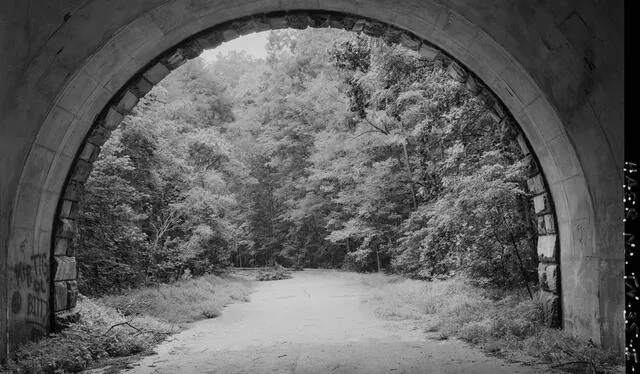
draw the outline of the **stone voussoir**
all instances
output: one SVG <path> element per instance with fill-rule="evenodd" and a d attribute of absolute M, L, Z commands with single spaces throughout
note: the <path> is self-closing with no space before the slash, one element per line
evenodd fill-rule
<path fill-rule="evenodd" d="M 63 238 L 72 239 L 77 231 L 77 226 L 75 220 L 64 218 L 58 220 L 56 227 L 56 237 Z"/>
<path fill-rule="evenodd" d="M 187 59 L 179 48 L 175 48 L 167 53 L 160 59 L 161 63 L 165 66 L 170 70 L 173 70 L 181 66 L 187 62 Z"/>
<path fill-rule="evenodd" d="M 534 207 L 535 213 L 539 215 L 544 214 L 550 212 L 550 207 L 548 194 L 546 192 L 541 194 L 533 196 Z"/>
<path fill-rule="evenodd" d="M 69 256 L 70 251 L 72 246 L 72 239 L 64 237 L 60 237 L 56 236 L 54 239 L 54 255 L 59 256 Z"/>
<path fill-rule="evenodd" d="M 114 106 L 116 111 L 123 115 L 129 114 L 133 109 L 138 102 L 139 98 L 131 89 L 128 88 L 123 91 L 120 98 L 115 106 Z"/>
<path fill-rule="evenodd" d="M 106 113 L 103 118 L 99 121 L 99 125 L 103 127 L 108 130 L 113 131 L 121 122 L 124 117 L 123 114 L 116 110 L 115 107 L 111 106 L 106 111 Z"/>
<path fill-rule="evenodd" d="M 311 22 L 308 12 L 300 11 L 294 12 L 287 12 L 286 17 L 289 27 L 293 29 L 302 30 L 306 29 L 309 26 Z"/>
<path fill-rule="evenodd" d="M 55 270 L 54 281 L 58 281 L 75 280 L 77 275 L 76 268 L 76 264 L 75 257 L 69 256 L 54 256 L 55 262 Z"/>
<path fill-rule="evenodd" d="M 62 199 L 61 201 L 58 216 L 60 218 L 76 219 L 78 217 L 79 207 L 79 203 L 76 201 Z"/>
<path fill-rule="evenodd" d="M 309 27 L 318 28 L 325 28 L 330 26 L 330 21 L 332 17 L 332 14 L 327 12 L 312 12 L 308 14 L 309 18 Z"/>
<path fill-rule="evenodd" d="M 75 181 L 84 182 L 88 179 L 93 168 L 93 163 L 80 159 L 78 159 L 72 170 L 70 178 Z"/>
<path fill-rule="evenodd" d="M 84 184 L 78 181 L 70 180 L 67 184 L 64 192 L 63 199 L 67 200 L 76 201 L 81 201 L 84 194 Z"/>
<path fill-rule="evenodd" d="M 467 78 L 464 83 L 465 83 L 465 87 L 472 95 L 477 96 L 483 89 L 483 85 L 475 78 L 470 74 L 467 74 Z"/>
<path fill-rule="evenodd" d="M 55 282 L 54 285 L 55 290 L 54 299 L 54 312 L 62 311 L 68 309 L 67 287 L 64 282 Z"/>
<path fill-rule="evenodd" d="M 168 75 L 172 71 L 166 66 L 162 62 L 158 62 L 152 66 L 148 69 L 142 74 L 145 79 L 149 82 L 154 85 L 158 83 Z"/>
<path fill-rule="evenodd" d="M 407 32 L 402 32 L 400 35 L 398 42 L 401 45 L 408 49 L 415 51 L 419 50 L 421 44 L 421 40 L 412 34 Z"/>
<path fill-rule="evenodd" d="M 447 72 L 450 77 L 455 80 L 461 83 L 465 82 L 467 78 L 467 74 L 468 74 L 465 69 L 456 62 L 454 60 L 449 66 Z"/>
<path fill-rule="evenodd" d="M 539 261 L 550 262 L 555 263 L 557 259 L 557 234 L 552 234 L 550 235 L 543 235 L 538 237 L 537 248 L 537 252 Z"/>

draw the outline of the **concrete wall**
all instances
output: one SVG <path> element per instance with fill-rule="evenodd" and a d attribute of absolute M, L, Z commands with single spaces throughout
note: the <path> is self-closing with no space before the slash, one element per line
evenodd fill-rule
<path fill-rule="evenodd" d="M 51 310 L 68 308 L 53 304 L 53 300 L 73 300 L 75 268 L 72 257 L 54 238 L 65 238 L 74 230 L 66 215 L 73 215 L 73 204 L 59 205 L 64 190 L 66 200 L 73 202 L 79 198 L 69 171 L 81 156 L 91 159 L 94 150 L 83 148 L 97 116 L 115 95 L 137 73 L 150 66 L 162 52 L 206 28 L 245 16 L 286 9 L 318 9 L 362 15 L 401 28 L 433 43 L 469 69 L 497 95 L 520 126 L 545 175 L 549 201 L 556 210 L 559 251 L 554 239 L 551 252 L 560 263 L 562 326 L 572 333 L 592 338 L 596 343 L 623 350 L 623 268 L 622 233 L 623 81 L 623 1 L 598 2 L 576 1 L 495 1 L 490 4 L 474 1 L 403 0 L 394 2 L 378 0 L 150 0 L 134 2 L 127 0 L 79 0 L 30 2 L 17 0 L 4 4 L 0 19 L 0 72 L 4 79 L 0 87 L 0 270 L 0 309 L 6 312 L 0 320 L 0 353 L 6 350 L 8 340 L 12 343 L 47 330 Z M 146 70 L 150 83 L 165 72 Z M 65 286 L 40 288 L 41 283 L 51 284 L 54 278 Z M 111 103 L 127 105 L 125 97 L 117 97 Z M 58 256 L 51 262 L 52 248 Z"/>

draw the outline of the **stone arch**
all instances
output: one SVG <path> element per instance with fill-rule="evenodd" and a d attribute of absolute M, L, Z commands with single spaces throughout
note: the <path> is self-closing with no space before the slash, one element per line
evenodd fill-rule
<path fill-rule="evenodd" d="M 597 174 L 597 166 L 617 164 L 620 155 L 611 144 L 619 130 L 607 132 L 598 127 L 599 122 L 579 111 L 578 119 L 587 122 L 586 132 L 604 144 L 597 144 L 607 160 L 596 161 L 589 157 L 588 143 L 573 126 L 576 119 L 562 121 L 559 115 L 566 111 L 554 96 L 553 87 L 542 89 L 522 63 L 492 37 L 497 31 L 488 32 L 459 13 L 459 7 L 443 5 L 436 1 L 415 2 L 407 0 L 392 7 L 382 1 L 328 1 L 320 7 L 316 1 L 278 1 L 235 2 L 225 0 L 215 4 L 174 0 L 143 10 L 101 42 L 90 55 L 69 53 L 75 65 L 60 68 L 70 76 L 46 69 L 34 86 L 51 89 L 50 101 L 41 93 L 33 98 L 47 110 L 43 121 L 27 119 L 37 125 L 12 201 L 7 260 L 9 267 L 31 262 L 53 286 L 44 296 L 31 300 L 32 294 L 22 295 L 28 313 L 8 313 L 8 334 L 13 342 L 28 334 L 49 329 L 53 313 L 41 313 L 39 308 L 63 310 L 74 304 L 75 263 L 67 242 L 75 230 L 74 218 L 84 183 L 102 144 L 122 118 L 152 86 L 187 59 L 196 57 L 202 50 L 250 32 L 281 28 L 338 27 L 382 37 L 441 60 L 453 78 L 463 82 L 471 92 L 482 95 L 497 121 L 511 128 L 516 135 L 524 156 L 531 160 L 532 177 L 528 182 L 539 218 L 541 266 L 540 271 L 546 278 L 559 280 L 546 285 L 550 303 L 560 309 L 559 290 L 560 276 L 563 290 L 563 327 L 576 334 L 589 337 L 598 343 L 621 348 L 622 323 L 615 318 L 622 309 L 622 292 L 603 296 L 602 291 L 621 282 L 623 267 L 611 250 L 622 238 L 614 238 L 616 213 L 611 206 L 620 193 L 596 191 L 603 181 L 621 180 L 620 171 Z M 30 68 L 44 70 L 40 65 L 65 51 L 55 45 L 69 35 L 54 33 L 40 53 L 33 58 Z M 20 274 L 15 271 L 7 271 L 8 287 L 5 298 L 20 293 Z M 68 27 L 87 26 L 82 19 Z M 605 216 L 605 223 L 596 222 L 597 213 Z M 100 1 L 88 2 L 87 8 L 100 6 Z M 54 264 L 49 270 L 45 264 L 47 260 Z M 466 4 L 470 11 L 478 9 Z"/>

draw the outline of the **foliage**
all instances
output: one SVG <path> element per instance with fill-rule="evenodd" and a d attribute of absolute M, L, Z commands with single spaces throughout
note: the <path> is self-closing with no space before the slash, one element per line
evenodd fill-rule
<path fill-rule="evenodd" d="M 507 350 L 522 352 L 539 361 L 556 365 L 578 361 L 603 372 L 614 371 L 616 366 L 621 364 L 621 357 L 610 350 L 598 348 L 591 342 L 572 337 L 565 331 L 545 327 L 543 321 L 542 302 L 538 297 L 531 299 L 520 292 L 508 291 L 497 294 L 472 285 L 469 279 L 460 276 L 445 280 L 438 280 L 427 282 L 377 274 L 361 275 L 359 280 L 372 289 L 376 307 L 376 313 L 383 317 L 415 321 L 434 338 L 441 340 L 451 336 L 456 336 L 470 343 L 483 347 L 491 353 L 502 352 Z"/>
<path fill-rule="evenodd" d="M 82 292 L 96 295 L 178 279 L 187 271 L 195 275 L 219 272 L 226 267 L 267 266 L 338 268 L 367 272 L 394 272 L 421 279 L 435 279 L 463 273 L 479 284 L 496 288 L 533 287 L 537 265 L 535 223 L 525 186 L 526 170 L 514 140 L 494 122 L 482 102 L 449 77 L 440 61 L 430 61 L 414 52 L 364 35 L 335 30 L 274 31 L 269 34 L 266 59 L 256 59 L 244 53 L 221 54 L 210 66 L 195 58 L 172 73 L 147 95 L 105 145 L 87 186 L 87 196 L 81 215 L 81 234 L 77 239 Z"/>
<path fill-rule="evenodd" d="M 69 327 L 37 342 L 32 342 L 18 348 L 12 355 L 4 368 L 0 367 L 0 372 L 23 373 L 58 373 L 79 372 L 99 365 L 107 359 L 149 353 L 154 346 L 180 328 L 175 325 L 200 319 L 218 317 L 224 306 L 237 301 L 247 301 L 250 282 L 234 276 L 207 276 L 182 280 L 172 284 L 140 289 L 122 295 L 105 297 L 95 300 L 80 295 L 77 308 L 80 318 L 76 323 L 71 323 Z"/>
<path fill-rule="evenodd" d="M 80 314 L 80 320 L 58 334 L 54 334 L 37 342 L 31 342 L 18 348 L 9 359 L 5 368 L 8 372 L 17 373 L 58 373 L 79 372 L 89 368 L 96 363 L 109 358 L 126 356 L 146 352 L 173 331 L 168 323 L 147 316 L 131 319 L 127 319 L 115 309 L 98 302 L 94 302 L 82 296 L 78 302 L 78 310 Z"/>
<path fill-rule="evenodd" d="M 276 269 L 264 270 L 260 270 L 256 276 L 256 281 L 263 281 L 278 280 L 287 279 L 291 278 L 291 274 L 288 270 L 281 268 L 274 268 Z"/>

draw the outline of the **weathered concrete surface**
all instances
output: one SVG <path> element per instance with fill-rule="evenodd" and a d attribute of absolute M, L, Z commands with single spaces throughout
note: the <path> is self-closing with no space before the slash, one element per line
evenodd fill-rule
<path fill-rule="evenodd" d="M 491 88 L 517 120 L 541 166 L 557 216 L 563 320 L 563 326 L 571 332 L 592 338 L 598 344 L 623 349 L 623 294 L 622 207 L 624 28 L 622 1 L 541 1 L 403 0 L 391 2 L 380 0 L 349 1 L 345 0 L 149 0 L 137 2 L 126 0 L 44 0 L 40 2 L 12 0 L 5 2 L 0 17 L 0 139 L 0 257 L 0 310 L 0 356 L 6 352 L 7 340 L 14 344 L 22 338 L 46 330 L 50 318 L 38 315 L 39 308 L 29 308 L 29 299 L 51 311 L 51 286 L 42 291 L 20 275 L 30 261 L 51 258 L 54 217 L 71 166 L 95 117 L 126 81 L 164 51 L 197 32 L 230 20 L 270 11 L 297 9 L 318 9 L 362 15 L 402 28 L 444 49 Z M 51 271 L 41 270 L 37 281 L 51 283 Z M 68 292 L 74 293 L 74 281 L 65 280 Z M 67 191 L 70 203 L 80 198 Z M 161 78 L 162 71 L 155 71 L 152 80 Z M 69 266 L 64 277 L 74 272 Z"/>
<path fill-rule="evenodd" d="M 123 372 L 140 374 L 163 373 L 351 373 L 357 374 L 394 373 L 549 373 L 549 367 L 541 366 L 536 368 L 507 363 L 503 360 L 487 356 L 459 340 L 430 340 L 421 329 L 412 329 L 410 324 L 400 321 L 384 321 L 374 316 L 374 305 L 369 304 L 371 289 L 365 288 L 357 276 L 332 271 L 306 270 L 294 273 L 294 279 L 259 283 L 257 288 L 250 296 L 250 302 L 228 305 L 219 318 L 194 323 L 189 329 L 174 336 L 157 348 L 157 353 L 134 364 L 134 369 Z"/>

